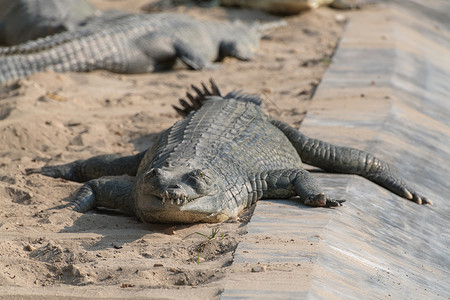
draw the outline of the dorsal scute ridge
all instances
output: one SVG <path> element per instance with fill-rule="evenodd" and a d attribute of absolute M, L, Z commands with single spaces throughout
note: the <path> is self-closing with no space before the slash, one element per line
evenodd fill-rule
<path fill-rule="evenodd" d="M 233 91 L 228 93 L 224 98 L 227 99 L 234 99 L 240 101 L 253 103 L 258 106 L 261 106 L 263 101 L 261 97 L 258 95 L 254 94 L 250 94 L 244 93 L 240 90 L 235 90 Z"/>
<path fill-rule="evenodd" d="M 188 92 L 186 94 L 186 99 L 179 99 L 179 104 L 180 102 L 181 107 L 172 105 L 175 110 L 183 117 L 187 116 L 191 111 L 197 110 L 201 107 L 203 102 L 207 100 L 211 96 L 216 96 L 223 97 L 223 95 L 218 87 L 212 78 L 209 79 L 211 86 L 210 91 L 207 87 L 203 82 L 202 85 L 203 90 L 191 84 L 192 89 L 198 94 L 195 96 Z"/>
<path fill-rule="evenodd" d="M 191 111 L 197 110 L 202 106 L 204 101 L 211 100 L 232 99 L 244 102 L 250 102 L 258 106 L 262 106 L 262 99 L 257 95 L 244 93 L 240 90 L 235 90 L 229 93 L 224 96 L 215 82 L 212 78 L 209 79 L 211 85 L 210 90 L 203 82 L 201 88 L 191 85 L 192 89 L 196 92 L 195 96 L 188 92 L 186 94 L 186 98 L 179 99 L 180 106 L 172 105 L 175 110 L 183 117 L 187 116 Z"/>

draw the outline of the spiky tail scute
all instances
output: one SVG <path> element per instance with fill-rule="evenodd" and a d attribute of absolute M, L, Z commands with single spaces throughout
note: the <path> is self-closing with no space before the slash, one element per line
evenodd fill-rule
<path fill-rule="evenodd" d="M 203 102 L 210 96 L 216 96 L 223 97 L 222 93 L 213 79 L 211 77 L 210 81 L 211 87 L 211 92 L 204 83 L 202 83 L 203 91 L 197 87 L 191 84 L 192 89 L 198 94 L 195 96 L 188 92 L 186 94 L 188 101 L 182 98 L 178 100 L 181 107 L 172 105 L 175 110 L 183 117 L 187 116 L 191 111 L 197 110 L 201 107 Z"/>
<path fill-rule="evenodd" d="M 185 94 L 188 100 L 181 98 L 179 101 L 180 106 L 171 105 L 177 111 L 180 116 L 185 117 L 192 111 L 198 110 L 203 104 L 203 102 L 209 99 L 209 97 L 215 96 L 220 97 L 223 99 L 232 99 L 245 102 L 250 102 L 258 106 L 262 106 L 262 99 L 258 95 L 254 95 L 245 93 L 240 90 L 235 90 L 230 92 L 224 96 L 215 82 L 212 78 L 210 78 L 211 90 L 209 90 L 205 84 L 201 83 L 203 90 L 191 84 L 192 89 L 198 94 L 195 96 L 188 92 Z"/>

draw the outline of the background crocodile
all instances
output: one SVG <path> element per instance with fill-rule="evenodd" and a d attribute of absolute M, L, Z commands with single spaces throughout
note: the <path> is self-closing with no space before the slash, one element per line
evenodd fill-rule
<path fill-rule="evenodd" d="M 102 69 L 120 73 L 143 73 L 172 67 L 178 57 L 191 68 L 196 70 L 213 67 L 211 61 L 221 60 L 225 57 L 230 56 L 243 60 L 251 59 L 258 46 L 260 35 L 258 26 L 248 26 L 240 22 L 229 23 L 225 22 L 200 21 L 182 14 L 160 13 L 162 14 L 142 14 L 122 15 L 115 18 L 92 24 L 71 32 L 66 32 L 11 47 L 0 48 L 0 83 L 26 76 L 47 69 L 59 72 L 81 72 Z"/>
<path fill-rule="evenodd" d="M 292 15 L 297 14 L 306 10 L 312 9 L 327 5 L 333 8 L 340 9 L 353 9 L 360 8 L 360 5 L 351 0 L 260 0 L 256 1 L 252 0 L 163 0 L 143 6 L 143 9 L 149 11 L 161 11 L 173 8 L 174 7 L 182 5 L 196 5 L 206 7 L 210 7 L 220 5 L 224 6 L 239 7 L 262 10 L 271 13 L 279 15 Z"/>
<path fill-rule="evenodd" d="M 262 101 L 258 96 L 242 94 L 234 91 L 224 96 L 212 81 L 211 92 L 204 86 L 202 91 L 195 87 L 197 97 L 187 94 L 192 103 L 181 99 L 182 108 L 176 108 L 185 118 L 177 122 L 170 128 L 160 134 L 154 145 L 146 151 L 131 156 L 103 155 L 58 166 L 49 166 L 38 169 L 27 169 L 27 174 L 40 173 L 48 176 L 86 183 L 82 186 L 75 196 L 74 210 L 84 212 L 97 207 L 117 208 L 128 214 L 138 216 L 143 222 L 219 222 L 234 216 L 260 199 L 299 197 L 306 205 L 336 207 L 346 200 L 336 200 L 326 197 L 318 183 L 302 165 L 302 161 L 329 171 L 361 175 L 399 195 L 420 204 L 433 204 L 404 184 L 401 179 L 390 170 L 388 164 L 363 151 L 331 145 L 325 142 L 309 138 L 283 122 L 272 119 L 262 112 L 260 105 Z"/>
<path fill-rule="evenodd" d="M 82 25 L 90 18 L 100 16 L 101 12 L 86 0 L 0 0 L 0 45 L 14 45 L 45 36 L 68 30 L 75 30 L 78 26 Z"/>

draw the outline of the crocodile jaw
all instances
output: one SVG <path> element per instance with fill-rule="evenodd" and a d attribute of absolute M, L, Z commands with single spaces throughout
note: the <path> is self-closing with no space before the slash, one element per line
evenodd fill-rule
<path fill-rule="evenodd" d="M 166 199 L 151 195 L 137 195 L 135 201 L 136 213 L 142 221 L 150 223 L 192 223 L 203 222 L 212 223 L 223 222 L 231 217 L 231 213 L 228 208 L 224 209 L 223 208 L 220 200 L 224 201 L 224 198 L 219 195 L 209 196 L 203 196 L 180 204 L 179 199 Z"/>

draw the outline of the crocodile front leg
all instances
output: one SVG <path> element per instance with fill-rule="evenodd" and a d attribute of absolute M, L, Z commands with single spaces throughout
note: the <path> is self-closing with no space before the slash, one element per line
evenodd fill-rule
<path fill-rule="evenodd" d="M 103 155 L 96 156 L 86 160 L 79 160 L 66 164 L 54 166 L 45 166 L 41 168 L 31 168 L 25 170 L 27 174 L 43 174 L 43 175 L 55 178 L 61 178 L 72 181 L 81 182 L 86 182 L 86 181 L 104 176 L 109 176 L 122 175 L 126 174 L 131 176 L 135 176 L 141 160 L 146 151 L 134 155 L 121 157 L 121 156 L 113 154 Z"/>
<path fill-rule="evenodd" d="M 102 207 L 115 209 L 119 209 L 124 213 L 131 216 L 135 216 L 134 203 L 132 195 L 133 189 L 136 179 L 135 177 L 127 177 L 123 176 L 121 177 L 104 177 L 91 180 L 84 184 L 77 192 L 72 203 L 67 206 L 73 207 L 73 210 L 79 212 L 85 212 L 93 209 L 97 207 Z"/>
<path fill-rule="evenodd" d="M 307 171 L 303 169 L 286 169 L 282 170 L 276 170 L 266 171 L 248 176 L 250 184 L 249 193 L 253 203 L 260 199 L 265 199 L 288 198 L 295 196 L 299 196 L 301 201 L 306 205 L 311 206 L 315 206 L 336 207 L 341 205 L 346 200 L 336 200 L 327 198 L 323 192 L 317 180 Z"/>
<path fill-rule="evenodd" d="M 271 120 L 271 123 L 280 129 L 288 138 L 295 147 L 303 162 L 333 172 L 360 175 L 374 182 L 396 194 L 402 197 L 420 204 L 432 204 L 432 202 L 419 194 L 405 184 L 401 178 L 392 171 L 387 163 L 366 152 L 352 148 L 333 145 L 319 140 L 310 138 L 281 121 Z"/>

